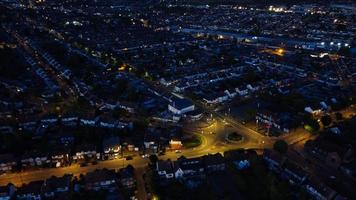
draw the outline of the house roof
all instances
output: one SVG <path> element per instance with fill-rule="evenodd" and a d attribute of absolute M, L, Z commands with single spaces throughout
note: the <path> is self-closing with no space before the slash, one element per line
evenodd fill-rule
<path fill-rule="evenodd" d="M 173 171 L 172 164 L 170 160 L 164 161 L 161 160 L 157 162 L 156 165 L 156 170 L 159 171 L 166 171 L 166 173 L 173 173 Z"/>
<path fill-rule="evenodd" d="M 206 166 L 215 165 L 223 164 L 224 163 L 224 159 L 222 155 L 219 153 L 215 153 L 217 154 L 211 154 L 203 156 L 204 163 Z"/>
<path fill-rule="evenodd" d="M 179 110 L 181 110 L 188 107 L 193 106 L 193 105 L 189 100 L 185 99 L 177 98 L 178 97 L 174 97 L 171 99 L 172 101 L 170 104 L 170 105 Z"/>
<path fill-rule="evenodd" d="M 1 198 L 1 194 L 8 194 L 9 190 L 8 186 L 0 186 L 0 196 Z"/>
<path fill-rule="evenodd" d="M 108 148 L 113 147 L 119 145 L 120 145 L 120 138 L 117 136 L 113 137 L 107 138 L 103 140 L 103 148 Z"/>
<path fill-rule="evenodd" d="M 284 163 L 284 169 L 286 169 L 290 171 L 296 175 L 300 177 L 304 177 L 307 176 L 307 172 L 305 171 L 300 167 L 294 163 L 289 161 L 288 161 Z"/>
<path fill-rule="evenodd" d="M 307 185 L 313 188 L 321 195 L 327 198 L 328 199 L 332 199 L 332 197 L 336 195 L 336 192 L 334 190 L 327 186 L 323 183 L 319 181 L 318 182 L 315 178 L 311 178 L 307 181 L 306 185 Z"/>
<path fill-rule="evenodd" d="M 85 183 L 87 184 L 91 184 L 100 182 L 110 180 L 115 180 L 116 178 L 115 172 L 114 170 L 102 169 L 100 170 L 96 170 L 92 172 L 87 173 L 85 177 L 84 178 Z"/>
<path fill-rule="evenodd" d="M 18 188 L 17 192 L 15 193 L 18 195 L 24 195 L 29 194 L 40 195 L 41 193 L 41 189 L 44 182 L 45 181 L 34 181 L 29 183 L 26 185 L 21 186 L 23 187 Z"/>
<path fill-rule="evenodd" d="M 264 157 L 274 161 L 280 164 L 283 164 L 281 163 L 285 160 L 284 159 L 281 155 L 276 152 L 266 149 L 265 148 L 263 155 Z"/>
<path fill-rule="evenodd" d="M 10 154 L 1 154 L 0 157 L 0 163 L 3 163 L 16 162 L 16 157 L 15 159 L 14 155 Z"/>
<path fill-rule="evenodd" d="M 124 168 L 120 170 L 119 173 L 120 179 L 122 179 L 133 178 L 134 174 L 134 172 L 128 168 Z"/>
<path fill-rule="evenodd" d="M 71 183 L 72 175 L 66 175 L 62 177 L 57 177 L 53 176 L 50 178 L 45 180 L 43 190 L 45 192 L 52 192 L 58 188 L 60 188 L 69 187 Z"/>
<path fill-rule="evenodd" d="M 173 163 L 174 171 L 177 171 L 179 168 L 183 170 L 197 170 L 201 168 L 203 168 L 203 164 L 202 159 L 201 157 L 197 158 L 188 158 L 190 159 L 184 158 L 180 158 L 176 161 Z"/>
<path fill-rule="evenodd" d="M 77 152 L 82 151 L 92 151 L 96 150 L 96 146 L 93 144 L 80 144 L 82 145 L 78 145 L 76 148 L 76 150 Z"/>

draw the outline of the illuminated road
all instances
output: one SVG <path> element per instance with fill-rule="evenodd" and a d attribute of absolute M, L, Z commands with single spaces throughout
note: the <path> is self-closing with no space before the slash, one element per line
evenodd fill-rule
<path fill-rule="evenodd" d="M 219 152 L 222 153 L 228 150 L 243 148 L 241 149 L 258 149 L 271 148 L 275 140 L 281 138 L 291 144 L 310 138 L 310 134 L 308 134 L 303 130 L 294 131 L 293 133 L 284 135 L 278 138 L 267 137 L 237 122 L 229 117 L 207 109 L 205 109 L 206 112 L 210 112 L 215 117 L 216 121 L 213 125 L 203 128 L 190 130 L 194 134 L 199 134 L 202 139 L 202 144 L 198 147 L 195 148 L 182 150 L 181 153 L 167 152 L 165 155 L 158 157 L 163 160 L 168 159 L 174 160 L 182 156 L 190 158 Z M 147 158 L 142 158 L 137 156 L 132 160 L 128 161 L 121 159 L 106 161 L 101 161 L 96 165 L 91 165 L 84 167 L 79 167 L 79 165 L 73 165 L 69 167 L 44 169 L 11 174 L 0 175 L 0 185 L 4 185 L 10 182 L 16 185 L 21 185 L 22 183 L 26 183 L 37 180 L 42 180 L 54 176 L 62 176 L 65 174 L 72 174 L 76 176 L 98 169 L 106 168 L 109 169 L 118 169 L 130 164 L 139 169 L 147 165 L 149 161 Z M 236 143 L 227 143 L 225 140 L 226 135 L 232 132 L 237 132 L 243 136 L 243 141 Z"/>
<path fill-rule="evenodd" d="M 75 164 L 71 166 L 67 167 L 57 168 L 48 168 L 36 170 L 17 173 L 12 173 L 0 175 L 0 185 L 5 185 L 10 182 L 18 186 L 24 183 L 37 180 L 43 180 L 52 176 L 62 176 L 65 174 L 73 174 L 74 176 L 78 176 L 97 169 L 107 168 L 108 169 L 118 169 L 130 164 L 139 169 L 144 167 L 148 164 L 149 160 L 146 158 L 142 158 L 138 156 L 134 156 L 132 160 L 128 161 L 124 159 L 120 159 L 105 161 L 101 161 L 94 165 L 90 165 L 85 167 L 81 167 Z M 216 127 L 213 128 L 216 134 L 200 134 L 202 138 L 202 143 L 199 147 L 191 149 L 184 150 L 180 153 L 170 152 L 165 152 L 167 153 L 159 158 L 162 159 L 169 159 L 174 160 L 183 155 L 186 157 L 196 157 L 204 155 L 211 153 L 216 153 L 218 152 L 222 153 L 227 150 L 239 148 L 256 148 L 260 149 L 261 148 L 266 147 L 266 145 L 257 144 L 249 140 L 245 140 L 238 144 L 226 144 L 223 142 L 224 134 L 228 129 L 230 130 L 232 128 L 227 128 L 221 123 L 217 123 Z"/>
<path fill-rule="evenodd" d="M 124 159 L 119 159 L 99 162 L 95 165 L 90 165 L 85 167 L 81 167 L 77 164 L 68 167 L 58 168 L 48 168 L 18 173 L 13 173 L 0 175 L 0 185 L 5 185 L 10 182 L 18 186 L 24 183 L 27 183 L 31 181 L 39 180 L 43 180 L 52 176 L 62 176 L 65 174 L 72 174 L 75 176 L 99 169 L 105 168 L 110 169 L 117 169 L 130 164 L 138 168 L 144 167 L 147 163 L 147 160 L 145 159 L 135 157 L 133 160 L 128 161 Z"/>
<path fill-rule="evenodd" d="M 273 138 L 265 136 L 247 127 L 233 119 L 220 113 L 210 109 L 205 106 L 193 101 L 197 106 L 202 108 L 206 112 L 211 114 L 216 120 L 216 124 L 210 127 L 204 128 L 200 130 L 193 130 L 194 134 L 199 134 L 202 139 L 202 144 L 198 147 L 191 149 L 182 150 L 182 153 L 168 152 L 163 156 L 160 156 L 160 159 L 169 159 L 174 160 L 183 155 L 186 157 L 196 157 L 212 153 L 223 152 L 228 150 L 241 148 L 246 149 L 256 149 L 271 148 L 274 141 L 278 138 Z M 31 171 L 17 173 L 13 173 L 0 175 L 0 185 L 5 185 L 10 182 L 18 186 L 24 183 L 37 180 L 43 180 L 52 176 L 62 176 L 65 174 L 72 174 L 76 176 L 98 169 L 106 168 L 109 169 L 116 169 L 121 168 L 129 164 L 133 165 L 136 169 L 142 169 L 149 162 L 147 158 L 142 158 L 137 156 L 132 160 L 128 161 L 121 159 L 106 161 L 101 161 L 96 165 L 90 165 L 85 167 L 81 167 L 78 165 L 73 165 L 69 167 L 57 168 L 49 168 Z M 280 136 L 289 143 L 295 143 L 309 137 L 303 130 L 299 130 L 294 133 Z M 53 78 L 57 80 L 62 88 L 70 91 L 69 94 L 73 91 L 66 81 L 59 79 L 55 71 L 47 64 L 46 64 L 39 59 L 41 66 L 53 75 Z M 237 132 L 243 136 L 243 141 L 236 143 L 227 143 L 225 140 L 226 134 L 230 132 Z M 38 58 L 35 53 L 21 38 L 17 38 L 22 45 L 33 57 Z M 78 95 L 77 94 L 70 95 L 74 98 Z M 149 84 L 154 87 L 156 84 Z"/>
<path fill-rule="evenodd" d="M 203 108 L 206 112 L 211 113 L 216 120 L 216 124 L 199 130 L 193 130 L 194 134 L 199 134 L 202 138 L 202 144 L 198 147 L 184 150 L 180 153 L 170 152 L 166 152 L 165 156 L 160 156 L 160 159 L 169 159 L 174 160 L 181 156 L 190 157 L 196 157 L 212 153 L 222 152 L 229 150 L 241 148 L 244 149 L 258 149 L 271 148 L 274 142 L 277 138 L 266 137 L 230 118 L 214 111 L 204 108 Z M 132 160 L 128 161 L 121 159 L 106 161 L 101 161 L 96 165 L 90 165 L 85 167 L 81 167 L 78 165 L 73 165 L 69 167 L 57 168 L 49 168 L 31 171 L 17 173 L 13 173 L 0 175 L 0 185 L 5 185 L 10 182 L 18 186 L 24 183 L 37 180 L 43 180 L 52 176 L 62 176 L 65 174 L 72 174 L 76 176 L 98 169 L 106 168 L 109 169 L 118 169 L 124 167 L 129 164 L 133 165 L 135 168 L 140 169 L 147 165 L 149 161 L 147 158 L 142 158 L 137 156 Z M 282 136 L 288 143 L 295 143 L 310 136 L 303 131 L 297 131 L 294 133 Z M 225 140 L 226 134 L 235 131 L 243 136 L 243 141 L 236 143 L 227 143 Z"/>

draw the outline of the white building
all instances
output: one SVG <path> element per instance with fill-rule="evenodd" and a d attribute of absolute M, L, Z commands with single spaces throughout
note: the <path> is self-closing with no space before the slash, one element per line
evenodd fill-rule
<path fill-rule="evenodd" d="M 194 104 L 193 104 L 189 101 L 185 99 L 175 98 L 173 98 L 171 102 L 168 106 L 168 110 L 172 112 L 172 113 L 177 115 L 181 115 L 194 110 L 195 108 Z"/>

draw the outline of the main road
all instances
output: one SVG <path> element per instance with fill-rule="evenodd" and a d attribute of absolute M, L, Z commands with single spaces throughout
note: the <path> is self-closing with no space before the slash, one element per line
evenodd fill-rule
<path fill-rule="evenodd" d="M 237 124 L 230 122 L 232 126 L 228 126 L 221 120 L 216 120 L 216 123 L 211 127 L 202 128 L 204 134 L 198 133 L 196 130 L 195 133 L 200 135 L 202 139 L 202 144 L 196 148 L 186 149 L 178 153 L 172 151 L 166 152 L 166 154 L 158 158 L 164 160 L 169 159 L 174 160 L 182 156 L 189 158 L 193 157 L 197 157 L 209 154 L 218 153 L 223 153 L 224 151 L 241 148 L 244 149 L 256 149 L 271 148 L 273 140 L 266 137 L 257 135 L 251 130 Z M 117 169 L 122 168 L 130 164 L 131 165 L 138 169 L 142 168 L 148 165 L 149 159 L 138 156 L 134 156 L 132 160 L 125 160 L 125 158 L 103 161 L 98 162 L 96 165 L 89 165 L 81 168 L 77 163 L 67 167 L 55 168 L 47 168 L 21 172 L 4 174 L 0 175 L 0 185 L 5 185 L 11 182 L 12 183 L 18 186 L 33 181 L 46 179 L 52 176 L 56 176 L 59 177 L 65 174 L 72 174 L 76 176 L 87 173 L 96 169 L 101 169 L 105 168 L 110 169 Z M 232 131 L 238 131 L 239 133 L 243 133 L 244 138 L 241 142 L 235 143 L 229 143 L 224 140 L 227 133 Z M 212 130 L 215 134 L 209 134 Z M 264 142 L 259 142 L 263 139 Z"/>

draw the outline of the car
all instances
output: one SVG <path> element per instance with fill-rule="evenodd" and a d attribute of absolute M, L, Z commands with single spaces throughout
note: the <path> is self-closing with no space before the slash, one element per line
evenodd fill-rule
<path fill-rule="evenodd" d="M 127 155 L 126 160 L 133 160 L 133 157 L 132 156 L 128 156 Z"/>

